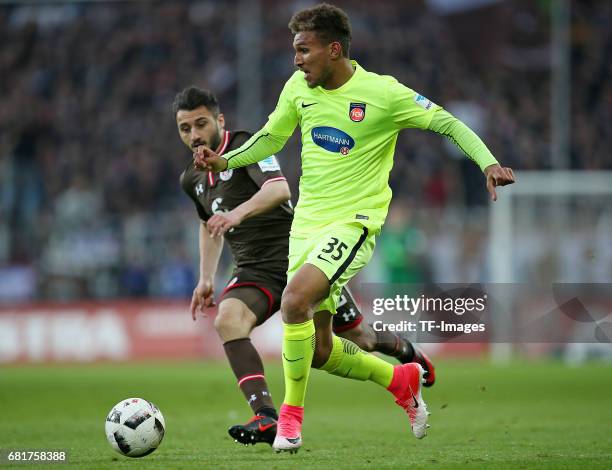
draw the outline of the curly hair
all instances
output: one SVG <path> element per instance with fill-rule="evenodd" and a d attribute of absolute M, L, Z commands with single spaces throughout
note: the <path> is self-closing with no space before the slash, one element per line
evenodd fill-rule
<path fill-rule="evenodd" d="M 312 31 L 316 33 L 319 38 L 327 44 L 334 42 L 339 42 L 342 47 L 342 52 L 344 57 L 348 58 L 349 56 L 351 37 L 351 28 L 348 16 L 343 10 L 333 5 L 322 3 L 312 8 L 303 10 L 294 14 L 288 25 L 289 28 L 294 35 L 300 32 Z"/>
<path fill-rule="evenodd" d="M 181 110 L 191 111 L 201 106 L 206 107 L 214 117 L 218 116 L 220 110 L 218 101 L 215 95 L 208 90 L 203 89 L 193 86 L 191 86 L 186 88 L 177 94 L 172 105 L 172 108 L 174 116 Z"/>

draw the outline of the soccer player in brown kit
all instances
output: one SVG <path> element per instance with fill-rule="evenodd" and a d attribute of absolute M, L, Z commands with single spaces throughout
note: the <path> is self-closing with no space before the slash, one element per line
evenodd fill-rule
<path fill-rule="evenodd" d="M 274 155 L 263 161 L 237 169 L 216 173 L 196 169 L 192 160 L 180 177 L 182 188 L 193 201 L 201 222 L 199 230 L 200 278 L 191 299 L 191 313 L 195 321 L 197 312 L 213 305 L 213 282 L 225 238 L 229 244 L 235 263 L 235 270 L 222 293 L 214 326 L 223 343 L 226 355 L 240 387 L 255 415 L 247 424 L 232 426 L 228 431 L 235 440 L 244 444 L 263 442 L 272 443 L 275 439 L 277 414 L 265 379 L 263 364 L 249 337 L 252 329 L 264 322 L 279 309 L 288 266 L 289 232 L 293 218 L 289 188 Z M 216 97 L 208 91 L 189 86 L 177 95 L 172 106 L 181 140 L 193 151 L 202 146 L 215 150 L 220 155 L 239 147 L 253 135 L 243 131 L 227 131 Z M 417 361 L 427 372 L 427 386 L 433 385 L 435 378 L 434 367 L 424 353 L 401 337 L 389 332 L 375 332 L 363 319 L 349 291 L 344 288 L 332 326 L 335 333 L 352 341 L 366 351 L 378 351 L 397 358 L 402 363 Z"/>

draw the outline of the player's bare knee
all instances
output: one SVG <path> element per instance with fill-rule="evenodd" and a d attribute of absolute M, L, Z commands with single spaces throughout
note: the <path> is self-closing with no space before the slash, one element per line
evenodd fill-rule
<path fill-rule="evenodd" d="M 284 323 L 301 323 L 306 322 L 309 318 L 309 314 L 310 306 L 305 296 L 291 290 L 285 289 L 282 296 L 281 303 L 281 312 Z"/>
<path fill-rule="evenodd" d="M 219 306 L 217 315 L 214 320 L 214 327 L 220 337 L 223 341 L 228 341 L 249 336 L 250 331 L 250 325 L 245 321 L 245 317 L 242 311 L 241 306 L 236 304 L 235 302 L 223 301 Z"/>
<path fill-rule="evenodd" d="M 232 316 L 231 311 L 224 309 L 219 308 L 218 312 L 214 320 L 214 325 L 215 329 L 220 337 L 224 340 L 228 336 L 232 336 L 232 331 L 233 327 L 232 322 Z"/>

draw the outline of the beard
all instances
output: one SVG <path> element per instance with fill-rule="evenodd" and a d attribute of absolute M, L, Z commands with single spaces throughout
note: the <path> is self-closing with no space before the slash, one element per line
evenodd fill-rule
<path fill-rule="evenodd" d="M 219 146 L 221 142 L 221 137 L 222 133 L 219 127 L 219 126 L 218 122 L 215 122 L 216 131 L 212 137 L 210 143 L 209 148 L 214 151 L 219 148 Z"/>
<path fill-rule="evenodd" d="M 324 88 L 327 82 L 331 76 L 332 72 L 331 68 L 327 68 L 322 71 L 320 76 L 318 80 L 312 84 L 308 84 L 309 88 L 315 88 L 319 86 L 323 87 Z"/>
<path fill-rule="evenodd" d="M 207 143 L 201 140 L 194 142 L 191 146 L 192 150 L 194 150 L 200 146 L 205 146 L 209 148 L 214 151 L 218 148 L 221 142 L 222 138 L 222 133 L 220 128 L 218 122 L 215 122 L 215 130 Z"/>

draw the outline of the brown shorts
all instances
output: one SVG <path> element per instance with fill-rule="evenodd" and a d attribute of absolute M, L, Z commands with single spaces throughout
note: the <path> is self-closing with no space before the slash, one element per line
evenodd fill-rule
<path fill-rule="evenodd" d="M 233 273 L 230 280 L 221 294 L 219 299 L 235 298 L 244 302 L 255 315 L 257 319 L 256 325 L 260 325 L 276 312 L 280 309 L 280 304 L 282 293 L 286 283 L 286 277 L 285 273 L 279 274 L 272 273 L 268 271 L 262 271 L 250 268 L 237 268 Z"/>
<path fill-rule="evenodd" d="M 283 290 L 286 284 L 286 274 L 279 275 L 266 271 L 262 271 L 250 268 L 238 268 L 233 273 L 231 279 L 221 294 L 220 299 L 235 298 L 244 302 L 255 315 L 257 319 L 256 325 L 261 325 L 279 309 Z M 349 289 L 345 287 L 342 291 L 336 314 L 333 317 L 333 332 L 340 333 L 355 328 L 364 320 Z"/>

